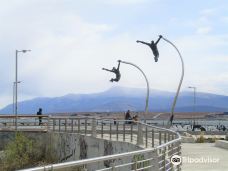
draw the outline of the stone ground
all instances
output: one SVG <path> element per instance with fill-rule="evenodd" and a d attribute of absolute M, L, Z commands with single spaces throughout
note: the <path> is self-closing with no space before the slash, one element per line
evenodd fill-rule
<path fill-rule="evenodd" d="M 228 150 L 226 149 L 219 148 L 214 146 L 216 144 L 212 143 L 182 143 L 182 157 L 186 159 L 188 161 L 183 161 L 182 170 L 183 171 L 224 171 L 228 170 Z M 201 162 L 203 157 L 203 159 L 208 159 L 208 158 L 213 160 L 214 158 L 214 162 L 204 163 Z M 190 161 L 191 159 L 200 161 L 201 163 L 190 163 Z"/>

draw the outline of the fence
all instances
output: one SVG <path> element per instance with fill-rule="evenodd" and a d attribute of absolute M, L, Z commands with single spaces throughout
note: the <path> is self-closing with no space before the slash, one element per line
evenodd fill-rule
<path fill-rule="evenodd" d="M 39 120 L 38 116 L 18 116 L 18 123 L 17 131 L 26 130 L 38 130 L 58 132 L 64 132 L 75 133 L 107 140 L 116 141 L 128 142 L 143 148 L 142 150 L 127 152 L 105 156 L 81 160 L 55 164 L 39 167 L 28 169 L 27 170 L 35 171 L 67 169 L 90 170 L 97 170 L 101 171 L 112 170 L 157 170 L 161 171 L 180 170 L 180 165 L 176 166 L 171 163 L 170 158 L 174 155 L 181 155 L 180 135 L 178 133 L 168 129 L 155 126 L 140 122 L 127 121 L 123 120 L 109 120 L 84 117 L 59 117 L 43 116 L 41 125 L 38 125 Z M 7 129 L 14 130 L 14 117 L 8 117 L 4 116 L 5 123 L 3 126 Z"/>

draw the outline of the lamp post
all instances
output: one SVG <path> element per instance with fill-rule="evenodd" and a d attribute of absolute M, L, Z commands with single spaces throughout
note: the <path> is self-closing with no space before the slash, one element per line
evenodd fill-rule
<path fill-rule="evenodd" d="M 18 106 L 17 102 L 18 94 L 17 96 L 18 92 L 18 85 L 17 87 L 18 81 L 18 53 L 23 52 L 21 53 L 25 53 L 30 51 L 32 50 L 16 50 L 16 54 L 15 56 L 16 60 L 15 67 L 15 119 L 16 121 L 15 128 L 17 131 L 17 120 Z"/>
<path fill-rule="evenodd" d="M 194 112 L 196 112 L 196 90 L 197 88 L 193 86 L 189 86 L 188 88 L 193 89 L 194 97 L 194 104 L 193 102 L 194 106 Z"/>
<path fill-rule="evenodd" d="M 197 88 L 193 86 L 189 86 L 188 88 L 193 89 L 194 97 L 194 106 L 193 109 L 194 107 L 194 112 L 196 112 L 196 90 Z M 195 119 L 194 122 L 191 124 L 195 124 Z M 192 119 L 193 121 L 193 116 Z"/>
<path fill-rule="evenodd" d="M 135 41 L 138 43 L 142 43 L 149 46 L 151 49 L 153 53 L 155 58 L 155 62 L 159 61 L 158 60 L 159 55 L 157 47 L 158 42 L 159 44 L 160 39 L 162 39 L 174 47 L 178 53 L 180 58 L 181 62 L 182 69 L 181 76 L 177 90 L 175 97 L 173 102 L 171 111 L 170 124 L 172 124 L 172 122 L 174 115 L 174 111 L 176 104 L 177 100 L 180 90 L 183 80 L 184 76 L 184 62 L 182 57 L 181 54 L 178 49 L 172 42 L 165 38 L 161 35 L 159 35 L 159 39 L 156 42 L 152 41 L 151 43 L 147 43 L 142 41 L 137 41 L 139 40 Z"/>
<path fill-rule="evenodd" d="M 15 114 L 15 90 L 16 82 L 14 82 L 13 83 L 13 100 L 12 111 L 13 109 L 12 113 Z M 21 81 L 19 81 L 16 83 L 21 83 Z"/>

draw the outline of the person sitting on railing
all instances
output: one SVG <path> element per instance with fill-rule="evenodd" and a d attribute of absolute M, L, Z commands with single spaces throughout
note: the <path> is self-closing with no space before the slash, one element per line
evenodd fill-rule
<path fill-rule="evenodd" d="M 138 115 L 134 115 L 136 116 L 133 116 L 133 121 L 135 122 L 139 121 L 139 119 Z"/>
<path fill-rule="evenodd" d="M 130 110 L 128 110 L 125 115 L 125 120 L 132 120 L 132 118 L 130 114 Z M 129 121 L 126 121 L 126 124 L 131 124 L 133 122 Z"/>

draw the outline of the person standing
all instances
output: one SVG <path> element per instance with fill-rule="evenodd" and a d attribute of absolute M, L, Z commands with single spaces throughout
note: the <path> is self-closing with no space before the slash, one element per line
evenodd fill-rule
<path fill-rule="evenodd" d="M 42 115 L 42 108 L 39 108 L 39 112 L 38 110 L 37 115 Z M 42 123 L 42 117 L 39 117 L 39 125 L 43 124 Z"/>
<path fill-rule="evenodd" d="M 130 123 L 132 122 L 127 120 L 132 120 L 132 118 L 130 114 L 130 110 L 128 110 L 125 115 L 125 119 L 127 124 L 132 124 Z"/>

